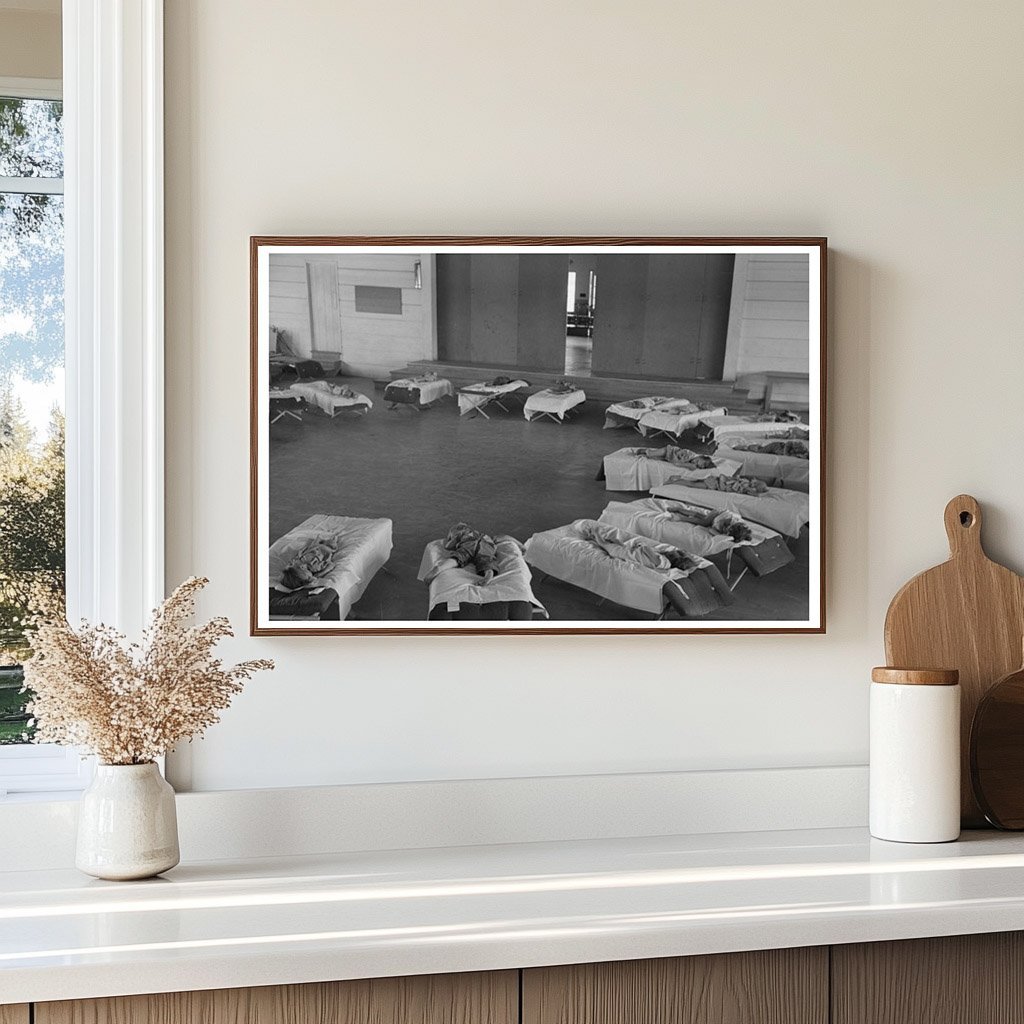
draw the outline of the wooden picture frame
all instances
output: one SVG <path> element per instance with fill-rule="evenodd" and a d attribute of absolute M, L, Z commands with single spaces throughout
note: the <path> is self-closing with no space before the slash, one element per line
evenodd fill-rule
<path fill-rule="evenodd" d="M 825 500 L 827 239 L 818 237 L 255 236 L 250 239 L 251 635 L 825 633 Z"/>

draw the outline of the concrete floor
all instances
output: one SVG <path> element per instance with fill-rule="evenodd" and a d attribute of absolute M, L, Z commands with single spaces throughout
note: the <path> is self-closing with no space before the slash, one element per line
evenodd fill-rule
<path fill-rule="evenodd" d="M 425 545 L 460 520 L 491 534 L 507 533 L 525 542 L 533 533 L 561 526 L 579 518 L 597 518 L 610 500 L 628 501 L 643 496 L 609 491 L 596 479 L 604 454 L 641 441 L 631 430 L 603 430 L 605 403 L 588 402 L 580 416 L 562 426 L 548 419 L 527 423 L 519 410 L 489 412 L 491 419 L 460 416 L 452 398 L 422 413 L 404 406 L 389 412 L 370 379 L 337 378 L 374 399 L 374 409 L 363 417 L 341 412 L 334 420 L 312 408 L 304 407 L 302 423 L 287 416 L 270 427 L 270 538 L 276 539 L 314 513 L 391 518 L 394 524 L 394 550 L 388 565 L 391 575 L 379 572 L 353 610 L 352 619 L 423 620 L 427 614 L 427 587 L 415 579 Z M 706 619 L 801 620 L 808 616 L 808 543 L 806 537 L 795 543 L 796 562 L 760 580 L 749 574 L 736 587 L 737 602 Z M 651 616 L 606 603 L 599 606 L 597 596 L 552 579 L 533 587 L 553 620 L 647 619 Z"/>

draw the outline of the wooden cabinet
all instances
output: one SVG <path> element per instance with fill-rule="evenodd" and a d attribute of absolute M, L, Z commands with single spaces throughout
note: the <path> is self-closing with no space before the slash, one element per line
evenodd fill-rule
<path fill-rule="evenodd" d="M 1024 1020 L 1024 933 L 999 933 L 991 934 L 851 945 L 832 947 L 832 1024 L 1007 1024 Z"/>
<path fill-rule="evenodd" d="M 566 1024 L 1007 1024 L 1024 1021 L 1024 933 L 998 934 L 552 967 L 534 969 L 179 993 L 35 1004 L 33 1017 L 28 1006 L 0 1006 L 0 1024 L 150 1024 Z"/>
<path fill-rule="evenodd" d="M 152 995 L 35 1004 L 35 1024 L 515 1024 L 518 1020 L 518 971 L 428 976 Z M 28 1017 L 11 1019 L 10 1024 L 25 1024 Z M 1 1011 L 0 1024 L 8 1024 Z"/>
<path fill-rule="evenodd" d="M 534 969 L 523 971 L 523 1024 L 825 1024 L 828 1020 L 828 948 L 807 948 Z"/>

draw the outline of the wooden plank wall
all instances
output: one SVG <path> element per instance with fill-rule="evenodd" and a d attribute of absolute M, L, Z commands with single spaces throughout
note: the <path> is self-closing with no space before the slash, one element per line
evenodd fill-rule
<path fill-rule="evenodd" d="M 597 257 L 598 295 L 594 329 L 593 368 L 595 373 L 672 380 L 721 379 L 725 353 L 734 256 L 727 254 L 664 254 L 640 255 L 610 254 Z"/>
<path fill-rule="evenodd" d="M 786 254 L 737 255 L 729 317 L 724 379 L 742 381 L 744 377 L 762 371 L 808 372 L 809 334 L 809 260 L 806 256 Z M 807 401 L 806 387 L 782 384 L 777 388 L 778 401 Z"/>
<path fill-rule="evenodd" d="M 437 256 L 437 314 L 438 358 L 444 362 L 490 366 L 500 366 L 561 372 L 564 368 L 567 257 L 563 254 L 521 256 L 500 254 L 450 254 Z"/>
<path fill-rule="evenodd" d="M 0 1024 L 29 1024 L 30 1018 L 30 1013 L 29 1006 L 25 1004 L 17 1004 L 13 1005 L 0 1005 Z"/>
<path fill-rule="evenodd" d="M 377 378 L 382 377 L 414 360 L 434 358 L 433 335 L 428 290 L 431 286 L 430 257 L 409 252 L 393 255 L 271 253 L 269 267 L 269 322 L 284 329 L 299 353 L 308 354 L 314 349 L 341 352 L 346 373 Z M 402 314 L 360 312 L 355 309 L 355 285 L 402 288 Z M 326 263 L 336 273 L 337 297 L 332 296 L 324 278 Z M 422 260 L 423 289 L 413 288 L 415 260 Z M 331 328 L 329 317 L 337 319 L 337 328 Z"/>

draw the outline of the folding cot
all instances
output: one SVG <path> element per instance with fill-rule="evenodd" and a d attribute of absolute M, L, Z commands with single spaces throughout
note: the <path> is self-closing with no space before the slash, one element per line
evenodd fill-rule
<path fill-rule="evenodd" d="M 384 399 L 388 404 L 389 410 L 394 410 L 400 405 L 408 405 L 420 411 L 449 396 L 454 396 L 454 388 L 449 380 L 429 374 L 417 377 L 394 380 L 387 384 L 384 391 Z"/>
<path fill-rule="evenodd" d="M 271 387 L 268 392 L 268 401 L 270 413 L 270 423 L 274 424 L 284 417 L 289 417 L 301 422 L 302 418 L 301 411 L 301 398 L 289 388 L 283 388 Z"/>
<path fill-rule="evenodd" d="M 429 585 L 428 619 L 460 621 L 480 620 L 499 621 L 516 621 L 529 620 L 535 616 L 547 618 L 547 612 L 534 595 L 531 585 L 532 575 L 523 555 L 522 545 L 512 537 L 505 535 L 496 538 L 497 554 L 497 571 L 488 583 L 470 567 L 459 567 L 440 539 L 429 542 L 425 548 L 417 578 Z"/>
<path fill-rule="evenodd" d="M 611 404 L 606 410 L 604 429 L 615 429 L 625 427 L 637 428 L 638 423 L 642 416 L 657 406 L 673 400 L 666 396 L 648 396 Z"/>
<path fill-rule="evenodd" d="M 674 482 L 670 480 L 651 489 L 652 496 L 681 501 L 710 509 L 735 511 L 745 519 L 768 527 L 786 536 L 797 538 L 803 528 L 810 520 L 809 495 L 798 491 L 769 487 L 763 494 L 745 494 L 709 489 L 687 482 Z"/>
<path fill-rule="evenodd" d="M 648 437 L 660 433 L 674 440 L 682 436 L 686 431 L 694 429 L 704 417 L 726 415 L 726 407 L 704 403 L 697 403 L 684 399 L 674 399 L 658 405 L 642 415 L 637 422 L 637 429 L 643 436 Z"/>
<path fill-rule="evenodd" d="M 333 418 L 339 410 L 351 409 L 361 416 L 367 414 L 373 406 L 372 401 L 366 396 L 344 385 L 332 384 L 325 381 L 312 381 L 314 382 L 292 384 L 289 390 L 309 404 L 317 407 Z"/>
<path fill-rule="evenodd" d="M 725 554 L 727 561 L 727 576 L 731 576 L 731 559 L 734 552 L 756 576 L 763 576 L 792 562 L 795 557 L 778 532 L 748 520 L 740 521 L 750 536 L 739 539 L 726 529 L 720 518 L 721 513 L 688 503 L 655 498 L 645 498 L 630 503 L 610 502 L 601 514 L 599 521 L 631 533 L 673 546 L 683 551 L 707 558 Z"/>
<path fill-rule="evenodd" d="M 584 390 L 575 388 L 564 391 L 557 391 L 549 388 L 535 393 L 527 398 L 523 409 L 525 420 L 530 421 L 545 417 L 561 423 L 581 405 L 587 400 Z"/>
<path fill-rule="evenodd" d="M 761 446 L 752 443 L 750 447 L 736 447 L 737 444 L 745 444 L 737 438 L 731 438 L 716 449 L 715 456 L 740 463 L 742 475 L 760 479 L 773 486 L 808 492 L 810 477 L 810 463 L 808 459 L 795 456 L 776 454 L 759 450 Z"/>
<path fill-rule="evenodd" d="M 631 447 L 620 449 L 603 458 L 603 474 L 607 490 L 646 492 L 673 477 L 681 477 L 693 480 L 700 480 L 711 475 L 735 475 L 740 469 L 740 462 L 720 457 L 717 452 L 711 456 L 701 456 L 696 453 L 669 445 L 661 448 Z M 710 462 L 710 466 L 700 465 Z"/>
<path fill-rule="evenodd" d="M 522 398 L 516 393 L 529 387 L 529 383 L 521 378 L 499 384 L 493 381 L 474 384 L 458 389 L 458 401 L 460 416 L 478 413 L 486 419 L 490 419 L 485 410 L 493 404 L 507 413 L 509 409 L 503 402 L 513 398 Z"/>
<path fill-rule="evenodd" d="M 285 370 L 291 370 L 299 380 L 305 377 L 315 377 L 323 375 L 323 367 L 317 360 L 301 355 L 288 339 L 287 332 L 271 327 L 272 348 L 269 354 L 270 372 L 270 379 L 274 380 L 282 376 Z"/>
<path fill-rule="evenodd" d="M 270 376 L 272 380 L 280 377 L 285 370 L 289 370 L 294 373 L 299 381 L 304 377 L 311 378 L 322 375 L 323 369 L 319 362 L 305 357 L 282 352 L 273 352 L 269 354 Z"/>
<path fill-rule="evenodd" d="M 795 439 L 808 440 L 811 431 L 808 426 L 783 414 L 764 414 L 753 416 L 726 415 L 705 415 L 700 418 L 697 434 L 701 440 L 712 440 L 718 443 L 728 443 L 727 439 L 737 438 L 752 439 Z"/>
<path fill-rule="evenodd" d="M 344 620 L 376 574 L 388 562 L 392 549 L 392 520 L 385 518 L 373 519 L 318 514 L 311 516 L 272 544 L 269 550 L 270 619 Z M 280 582 L 286 569 L 305 549 L 317 544 L 326 544 L 337 548 L 337 557 L 332 567 L 321 577 L 304 587 L 289 589 Z"/>
<path fill-rule="evenodd" d="M 682 617 L 702 616 L 734 602 L 734 596 L 718 568 L 705 558 L 691 555 L 685 557 L 683 568 L 673 567 L 672 561 L 679 561 L 677 549 L 648 538 L 637 536 L 593 520 L 578 520 L 569 525 L 534 534 L 525 545 L 526 562 L 541 572 L 628 608 L 663 618 L 673 609 Z"/>

